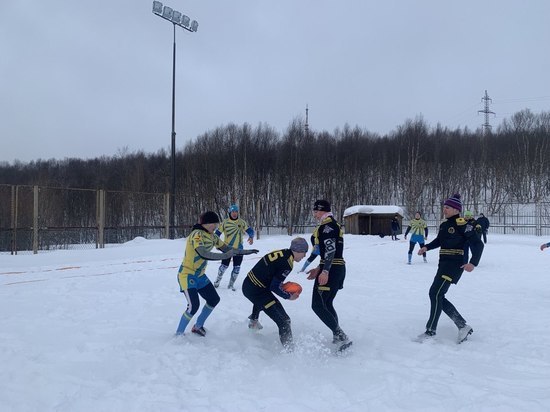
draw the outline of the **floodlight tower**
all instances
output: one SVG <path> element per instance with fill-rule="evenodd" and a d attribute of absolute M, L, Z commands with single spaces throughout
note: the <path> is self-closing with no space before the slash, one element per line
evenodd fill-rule
<path fill-rule="evenodd" d="M 196 32 L 198 28 L 198 22 L 195 20 L 191 21 L 189 17 L 167 6 L 165 6 L 159 1 L 153 1 L 153 13 L 173 24 L 173 44 L 172 79 L 172 105 L 171 138 L 171 181 L 169 209 L 169 235 L 170 239 L 174 239 L 175 227 L 175 188 L 176 184 L 175 149 L 176 132 L 175 131 L 175 82 L 176 60 L 176 25 L 190 32 Z"/>

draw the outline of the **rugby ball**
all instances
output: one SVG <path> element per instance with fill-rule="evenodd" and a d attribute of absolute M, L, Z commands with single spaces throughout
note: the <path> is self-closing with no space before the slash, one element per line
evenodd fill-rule
<path fill-rule="evenodd" d="M 300 284 L 293 282 L 289 282 L 291 281 L 284 283 L 283 282 L 282 289 L 288 293 L 293 294 L 299 294 L 302 292 L 302 288 Z"/>

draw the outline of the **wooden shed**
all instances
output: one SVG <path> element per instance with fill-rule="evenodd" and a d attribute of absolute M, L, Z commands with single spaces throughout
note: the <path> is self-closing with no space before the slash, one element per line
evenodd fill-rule
<path fill-rule="evenodd" d="M 399 222 L 400 229 L 397 234 L 402 234 L 402 223 L 404 212 L 402 208 L 398 206 L 388 205 L 357 205 L 346 209 L 344 212 L 345 232 L 349 234 L 374 235 L 384 236 L 391 235 L 391 220 L 396 215 Z"/>

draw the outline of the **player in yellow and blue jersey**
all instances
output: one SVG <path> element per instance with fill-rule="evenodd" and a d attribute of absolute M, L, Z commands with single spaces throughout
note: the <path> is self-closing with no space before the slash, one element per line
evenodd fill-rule
<path fill-rule="evenodd" d="M 208 260 L 218 260 L 230 258 L 236 255 L 241 256 L 247 254 L 257 253 L 259 250 L 251 249 L 247 250 L 233 248 L 222 241 L 214 233 L 219 223 L 219 217 L 215 212 L 207 211 L 201 215 L 199 223 L 195 225 L 187 239 L 184 259 L 178 271 L 178 281 L 180 288 L 180 292 L 184 293 L 188 303 L 187 308 L 180 320 L 177 330 L 175 335 L 182 335 L 188 324 L 200 307 L 199 294 L 206 302 L 195 324 L 192 328 L 192 332 L 201 336 L 205 336 L 204 323 L 220 300 L 219 296 L 209 279 L 205 274 L 206 265 Z M 222 251 L 223 253 L 210 252 L 214 247 Z"/>
<path fill-rule="evenodd" d="M 428 235 L 428 230 L 426 222 L 421 218 L 421 213 L 416 211 L 415 217 L 410 223 L 405 233 L 405 239 L 407 239 L 407 235 L 411 232 L 412 233 L 411 238 L 409 243 L 408 260 L 408 264 L 411 264 L 412 257 L 412 253 L 414 249 L 416 243 L 419 243 L 420 248 L 424 247 L 425 243 L 425 239 L 427 239 Z M 427 262 L 426 253 L 423 253 L 423 259 L 425 263 Z"/>
<path fill-rule="evenodd" d="M 230 246 L 237 249 L 243 249 L 243 236 L 245 233 L 249 236 L 247 241 L 251 245 L 253 244 L 254 230 L 249 226 L 247 222 L 239 217 L 239 208 L 235 203 L 228 208 L 229 217 L 223 220 L 220 226 L 215 232 L 217 236 L 224 235 L 224 242 Z M 236 290 L 235 286 L 235 282 L 239 274 L 242 261 L 242 255 L 236 255 L 232 257 L 233 261 L 233 268 L 228 286 L 229 289 Z M 214 283 L 214 287 L 218 287 L 226 270 L 231 262 L 231 257 L 222 260 L 218 272 L 217 278 Z"/>

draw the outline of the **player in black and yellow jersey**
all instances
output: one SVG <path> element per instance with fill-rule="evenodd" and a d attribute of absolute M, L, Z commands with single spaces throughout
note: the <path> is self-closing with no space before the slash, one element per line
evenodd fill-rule
<path fill-rule="evenodd" d="M 338 345 L 338 350 L 343 350 L 349 347 L 352 343 L 339 325 L 339 320 L 333 302 L 339 290 L 343 288 L 346 271 L 345 262 L 343 258 L 343 248 L 344 244 L 343 231 L 331 212 L 331 204 L 326 200 L 318 200 L 314 203 L 313 212 L 315 219 L 320 221 L 313 234 L 313 247 L 318 247 L 321 261 L 319 266 L 308 271 L 308 279 L 315 279 L 312 298 L 312 309 L 321 320 L 333 333 L 333 343 Z"/>
<path fill-rule="evenodd" d="M 219 239 L 214 233 L 219 223 L 219 217 L 215 212 L 207 211 L 201 215 L 199 223 L 195 225 L 187 239 L 184 259 L 178 271 L 178 281 L 180 288 L 180 292 L 184 293 L 188 303 L 187 308 L 180 320 L 177 330 L 175 335 L 182 335 L 188 324 L 200 307 L 199 294 L 206 302 L 191 331 L 202 336 L 206 335 L 204 323 L 214 308 L 219 303 L 220 298 L 211 282 L 205 274 L 206 265 L 208 260 L 221 260 L 238 254 L 243 255 L 259 252 L 254 249 L 245 250 L 232 248 Z M 224 253 L 214 253 L 210 251 L 215 247 Z"/>
<path fill-rule="evenodd" d="M 431 303 L 430 314 L 426 327 L 426 332 L 418 336 L 417 340 L 422 341 L 431 337 L 435 336 L 439 318 L 442 311 L 453 321 L 458 328 L 458 343 L 464 342 L 473 331 L 472 327 L 467 324 L 465 320 L 450 301 L 446 299 L 445 295 L 451 284 L 457 284 L 464 270 L 470 273 L 479 263 L 484 247 L 483 243 L 476 232 L 475 227 L 460 216 L 462 205 L 459 194 L 455 194 L 444 202 L 443 213 L 446 220 L 441 224 L 436 238 L 418 251 L 418 255 L 433 249 L 440 248 L 438 269 L 429 291 L 430 303 Z M 465 243 L 468 242 L 472 251 L 472 257 L 466 264 L 463 260 Z"/>
<path fill-rule="evenodd" d="M 463 215 L 468 224 L 473 226 L 476 233 L 480 238 L 481 240 L 482 230 L 481 225 L 478 223 L 474 217 L 473 213 L 469 210 L 465 210 Z M 464 249 L 464 255 L 463 260 L 464 264 L 469 262 L 469 258 L 470 244 L 468 240 L 465 244 Z"/>
<path fill-rule="evenodd" d="M 277 298 L 274 293 L 284 299 L 294 300 L 298 298 L 299 294 L 291 294 L 283 290 L 282 286 L 288 274 L 292 271 L 294 262 L 300 262 L 306 255 L 309 246 L 305 239 L 298 237 L 292 240 L 289 249 L 276 250 L 265 255 L 251 270 L 243 282 L 242 289 L 243 293 L 253 304 L 252 313 L 249 317 L 249 329 L 261 329 L 262 327 L 258 320 L 260 311 L 264 311 L 278 326 L 280 339 L 285 349 L 292 350 L 293 345 L 290 318 Z"/>

